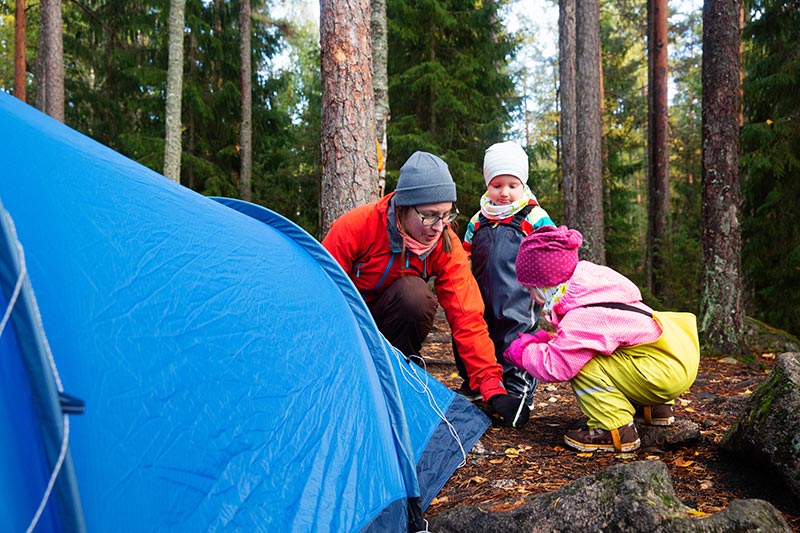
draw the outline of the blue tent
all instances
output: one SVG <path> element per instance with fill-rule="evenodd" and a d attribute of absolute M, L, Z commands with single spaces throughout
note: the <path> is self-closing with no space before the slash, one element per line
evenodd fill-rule
<path fill-rule="evenodd" d="M 0 92 L 0 203 L 0 311 L 5 311 L 0 340 L 0 531 L 23 531 L 34 521 L 36 531 L 401 531 L 416 527 L 416 520 L 465 457 L 465 453 L 489 425 L 481 412 L 404 358 L 380 334 L 349 279 L 316 240 L 282 216 L 248 202 L 203 198 Z M 74 404 L 64 392 L 85 402 L 83 415 L 66 415 Z"/>

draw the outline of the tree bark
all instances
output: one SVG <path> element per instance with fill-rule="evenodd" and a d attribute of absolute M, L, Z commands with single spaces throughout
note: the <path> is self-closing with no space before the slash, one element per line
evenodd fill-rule
<path fill-rule="evenodd" d="M 167 80 L 164 161 L 164 175 L 176 183 L 180 183 L 180 173 L 182 148 L 181 137 L 181 116 L 183 73 L 183 58 L 185 7 L 186 0 L 170 0 L 169 15 L 168 61 Z"/>
<path fill-rule="evenodd" d="M 578 227 L 576 179 L 577 172 L 576 140 L 576 41 L 575 0 L 559 0 L 559 68 L 560 88 L 559 92 L 561 109 L 560 117 L 561 135 L 561 154 L 562 191 L 564 202 L 564 223 L 570 227 Z"/>
<path fill-rule="evenodd" d="M 240 0 L 239 24 L 240 36 L 240 81 L 241 103 L 240 148 L 239 152 L 240 160 L 240 172 L 239 191 L 241 199 L 252 202 L 252 86 L 251 82 L 252 72 L 251 43 L 251 7 L 250 0 Z"/>
<path fill-rule="evenodd" d="M 26 101 L 26 23 L 25 0 L 17 0 L 15 7 L 15 53 L 14 96 L 24 102 Z"/>
<path fill-rule="evenodd" d="M 583 233 L 584 243 L 581 249 L 581 258 L 601 264 L 605 264 L 602 168 L 601 123 L 599 8 L 598 0 L 576 1 L 576 166 L 577 228 Z"/>
<path fill-rule="evenodd" d="M 370 15 L 370 0 L 321 0 L 320 22 L 322 99 L 321 112 L 321 141 L 322 171 L 320 200 L 321 234 L 325 235 L 335 219 L 355 207 L 378 199 L 378 183 L 376 139 L 374 123 L 374 92 L 372 74 Z"/>
<path fill-rule="evenodd" d="M 740 213 L 740 191 L 738 171 L 739 127 L 739 2 L 735 0 L 705 0 L 703 10 L 702 115 L 702 220 L 703 276 L 699 330 L 706 349 L 713 353 L 742 354 L 746 352 L 742 336 L 744 314 L 741 301 L 742 285 Z"/>
<path fill-rule="evenodd" d="M 42 0 L 40 6 L 40 13 L 39 48 L 37 60 L 37 84 L 36 107 L 43 112 L 64 123 L 64 75 L 61 0 Z"/>
<path fill-rule="evenodd" d="M 668 13 L 667 0 L 648 0 L 647 5 L 648 31 L 648 159 L 648 225 L 646 262 L 647 284 L 656 296 L 662 298 L 666 297 L 666 285 L 667 266 L 670 253 L 669 218 L 669 174 L 668 165 L 669 157 L 667 79 Z"/>
<path fill-rule="evenodd" d="M 376 137 L 381 151 L 381 162 L 378 166 L 379 194 L 383 194 L 385 187 L 385 162 L 388 154 L 387 137 L 387 124 L 390 118 L 390 109 L 388 95 L 388 41 L 386 10 L 386 0 L 371 0 L 371 19 L 374 97 Z"/>

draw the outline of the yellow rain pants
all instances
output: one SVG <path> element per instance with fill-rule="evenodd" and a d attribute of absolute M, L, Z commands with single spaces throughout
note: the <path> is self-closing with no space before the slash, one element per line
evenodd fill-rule
<path fill-rule="evenodd" d="M 615 429 L 633 421 L 634 408 L 632 404 L 651 405 L 671 403 L 691 386 L 696 377 L 699 364 L 699 345 L 695 316 L 690 313 L 664 312 L 653 312 L 653 317 L 662 328 L 662 334 L 655 342 L 619 348 L 609 356 L 599 354 L 592 358 L 571 381 L 580 409 L 589 417 L 588 428 Z"/>

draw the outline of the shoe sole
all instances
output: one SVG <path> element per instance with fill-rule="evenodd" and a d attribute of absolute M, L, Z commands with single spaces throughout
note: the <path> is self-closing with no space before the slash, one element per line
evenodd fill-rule
<path fill-rule="evenodd" d="M 611 452 L 617 452 L 617 453 L 634 451 L 639 448 L 641 444 L 641 440 L 637 438 L 637 440 L 631 443 L 623 443 L 621 446 L 621 450 L 617 451 L 612 444 L 588 444 L 577 441 L 565 435 L 564 438 L 565 443 L 571 447 L 583 452 L 592 452 L 596 451 Z"/>

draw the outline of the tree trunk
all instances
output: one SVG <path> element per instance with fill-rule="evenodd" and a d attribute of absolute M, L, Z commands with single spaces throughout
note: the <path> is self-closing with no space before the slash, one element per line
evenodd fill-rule
<path fill-rule="evenodd" d="M 601 123 L 599 5 L 598 0 L 576 1 L 576 166 L 577 228 L 583 233 L 584 243 L 581 249 L 581 258 L 601 264 L 605 264 L 601 136 Z"/>
<path fill-rule="evenodd" d="M 320 22 L 322 99 L 321 108 L 321 140 L 322 170 L 320 204 L 321 222 L 321 235 L 326 234 L 332 223 L 339 216 L 357 206 L 377 200 L 379 191 L 374 121 L 374 95 L 372 68 L 369 0 L 346 1 L 342 0 L 321 0 Z"/>
<path fill-rule="evenodd" d="M 176 183 L 180 183 L 180 173 L 182 148 L 181 137 L 181 112 L 183 77 L 183 57 L 184 35 L 185 5 L 186 0 L 170 0 L 169 19 L 168 60 L 166 106 L 164 164 L 164 175 Z"/>
<path fill-rule="evenodd" d="M 17 0 L 15 8 L 15 53 L 14 96 L 24 102 L 26 101 L 26 25 L 25 0 Z"/>
<path fill-rule="evenodd" d="M 250 0 L 240 0 L 239 24 L 240 36 L 240 84 L 241 100 L 240 163 L 240 177 L 239 188 L 240 198 L 247 201 L 252 201 L 252 88 L 251 81 L 252 73 L 251 40 L 250 34 L 251 30 L 251 9 Z"/>
<path fill-rule="evenodd" d="M 387 145 L 387 124 L 390 117 L 390 111 L 388 95 L 388 54 L 386 6 L 386 0 L 371 0 L 371 19 L 374 97 L 376 138 L 380 146 L 381 154 L 381 161 L 379 165 L 379 195 L 383 194 L 385 187 L 385 162 L 388 154 Z"/>
<path fill-rule="evenodd" d="M 648 223 L 646 264 L 647 284 L 656 296 L 663 299 L 666 295 L 667 266 L 670 253 L 669 218 L 669 172 L 667 76 L 668 65 L 667 60 L 667 26 L 668 13 L 667 0 L 648 0 L 647 5 L 648 31 L 648 159 Z"/>
<path fill-rule="evenodd" d="M 739 120 L 739 4 L 737 0 L 705 0 L 703 10 L 702 115 L 702 216 L 703 278 L 699 329 L 706 349 L 713 353 L 742 354 L 747 352 L 741 336 L 744 316 L 741 300 L 742 284 L 740 214 L 740 189 L 738 175 Z"/>
<path fill-rule="evenodd" d="M 562 189 L 564 204 L 564 223 L 571 228 L 578 226 L 576 179 L 577 174 L 576 137 L 576 41 L 575 0 L 559 0 L 559 64 L 561 119 L 561 156 Z"/>
<path fill-rule="evenodd" d="M 61 0 L 42 0 L 40 6 L 40 13 L 39 48 L 37 60 L 37 84 L 36 107 L 43 112 L 64 123 L 64 73 L 62 27 Z"/>

